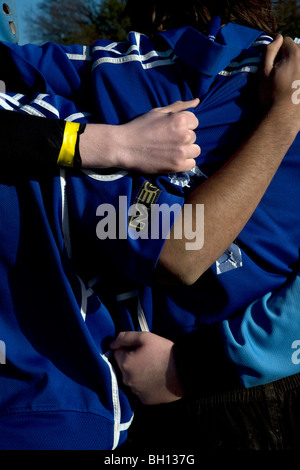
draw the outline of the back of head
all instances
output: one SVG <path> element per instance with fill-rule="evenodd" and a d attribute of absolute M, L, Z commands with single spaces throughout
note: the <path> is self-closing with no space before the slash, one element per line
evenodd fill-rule
<path fill-rule="evenodd" d="M 15 0 L 6 0 L 6 2 L 1 2 L 0 13 L 0 41 L 10 42 L 15 43 L 18 41 L 17 18 Z"/>
<path fill-rule="evenodd" d="M 211 20 L 214 16 L 220 16 L 223 25 L 232 22 L 264 31 L 269 34 L 274 34 L 276 26 L 275 18 L 271 6 L 271 0 L 186 0 L 182 1 L 166 0 L 128 0 L 126 5 L 125 12 L 130 18 L 132 29 L 146 34 L 150 36 L 160 31 L 185 26 L 191 26 L 205 33 Z"/>

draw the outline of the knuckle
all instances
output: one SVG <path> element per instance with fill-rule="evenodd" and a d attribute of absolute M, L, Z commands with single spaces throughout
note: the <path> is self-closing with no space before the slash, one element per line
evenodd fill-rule
<path fill-rule="evenodd" d="M 122 349 L 119 349 L 114 351 L 114 358 L 122 372 L 127 372 L 129 367 L 128 366 L 128 352 Z"/>
<path fill-rule="evenodd" d="M 177 162 L 176 164 L 175 162 L 172 168 L 172 170 L 174 173 L 178 173 L 184 171 L 182 161 L 181 163 Z"/>
<path fill-rule="evenodd" d="M 137 386 L 137 385 L 136 381 L 132 378 L 130 374 L 128 374 L 125 372 L 123 372 L 123 377 L 122 375 L 123 381 L 123 382 L 127 387 L 131 388 L 132 392 Z"/>
<path fill-rule="evenodd" d="M 174 172 L 178 172 L 182 171 L 183 165 L 185 163 L 186 159 L 186 152 L 182 149 L 178 149 L 177 153 L 172 166 L 174 167 L 172 168 Z"/>
<path fill-rule="evenodd" d="M 180 112 L 173 115 L 173 117 L 174 125 L 179 128 L 183 128 L 187 127 L 187 116 L 182 112 Z"/>
<path fill-rule="evenodd" d="M 129 378 L 129 377 L 124 374 L 123 375 L 123 381 L 124 385 L 129 386 L 127 387 L 132 387 L 132 384 Z"/>
<path fill-rule="evenodd" d="M 185 151 L 185 146 L 189 144 L 193 141 L 193 132 L 186 128 L 179 128 L 177 132 L 179 147 L 181 151 Z"/>
<path fill-rule="evenodd" d="M 180 146 L 178 146 L 177 151 L 177 162 L 180 162 L 181 160 L 186 158 L 186 147 L 182 145 Z"/>
<path fill-rule="evenodd" d="M 120 368 L 121 368 L 123 360 L 123 357 L 122 350 L 117 349 L 117 350 L 114 351 L 114 358 Z"/>

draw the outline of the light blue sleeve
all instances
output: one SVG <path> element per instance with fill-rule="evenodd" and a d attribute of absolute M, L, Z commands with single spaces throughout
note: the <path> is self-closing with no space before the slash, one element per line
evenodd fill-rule
<path fill-rule="evenodd" d="M 224 321 L 221 326 L 225 346 L 228 356 L 238 369 L 241 384 L 246 388 L 264 384 L 295 374 L 300 372 L 300 274 L 298 273 L 294 279 L 272 294 L 270 293 L 255 301 L 233 319 Z"/>

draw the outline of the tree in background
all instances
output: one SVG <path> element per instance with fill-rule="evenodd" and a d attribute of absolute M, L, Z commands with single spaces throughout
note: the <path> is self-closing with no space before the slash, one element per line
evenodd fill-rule
<path fill-rule="evenodd" d="M 121 16 L 127 0 L 40 0 L 36 12 L 30 15 L 30 32 L 31 41 L 41 43 L 51 40 L 63 44 L 70 44 L 74 43 L 85 44 L 91 44 L 99 38 L 121 41 L 126 38 L 128 31 L 128 21 Z M 300 0 L 278 0 L 273 2 L 274 11 L 278 20 L 278 31 L 284 35 L 288 35 L 294 37 L 300 37 Z"/>
<path fill-rule="evenodd" d="M 293 38 L 300 37 L 300 4 L 299 0 L 280 0 L 274 3 L 273 7 L 277 18 L 278 24 L 278 31 L 285 36 L 290 36 Z"/>
<path fill-rule="evenodd" d="M 120 41 L 126 39 L 128 32 L 128 21 L 122 15 L 127 0 L 41 0 L 35 12 L 30 17 L 30 28 L 28 31 L 32 42 L 41 43 L 48 41 L 52 41 L 63 44 L 70 44 L 74 43 L 85 44 L 90 44 L 100 37 L 105 39 L 116 40 Z"/>

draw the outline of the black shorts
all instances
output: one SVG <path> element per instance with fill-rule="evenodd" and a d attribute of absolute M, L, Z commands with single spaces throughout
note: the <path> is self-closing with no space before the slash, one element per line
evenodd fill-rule
<path fill-rule="evenodd" d="M 138 406 L 130 432 L 127 448 L 136 449 L 163 451 L 174 450 L 184 452 L 195 449 L 199 451 L 226 450 L 300 450 L 300 373 L 270 384 L 246 389 L 240 389 L 220 394 L 205 396 L 194 400 L 182 399 L 171 404 L 154 406 Z"/>

